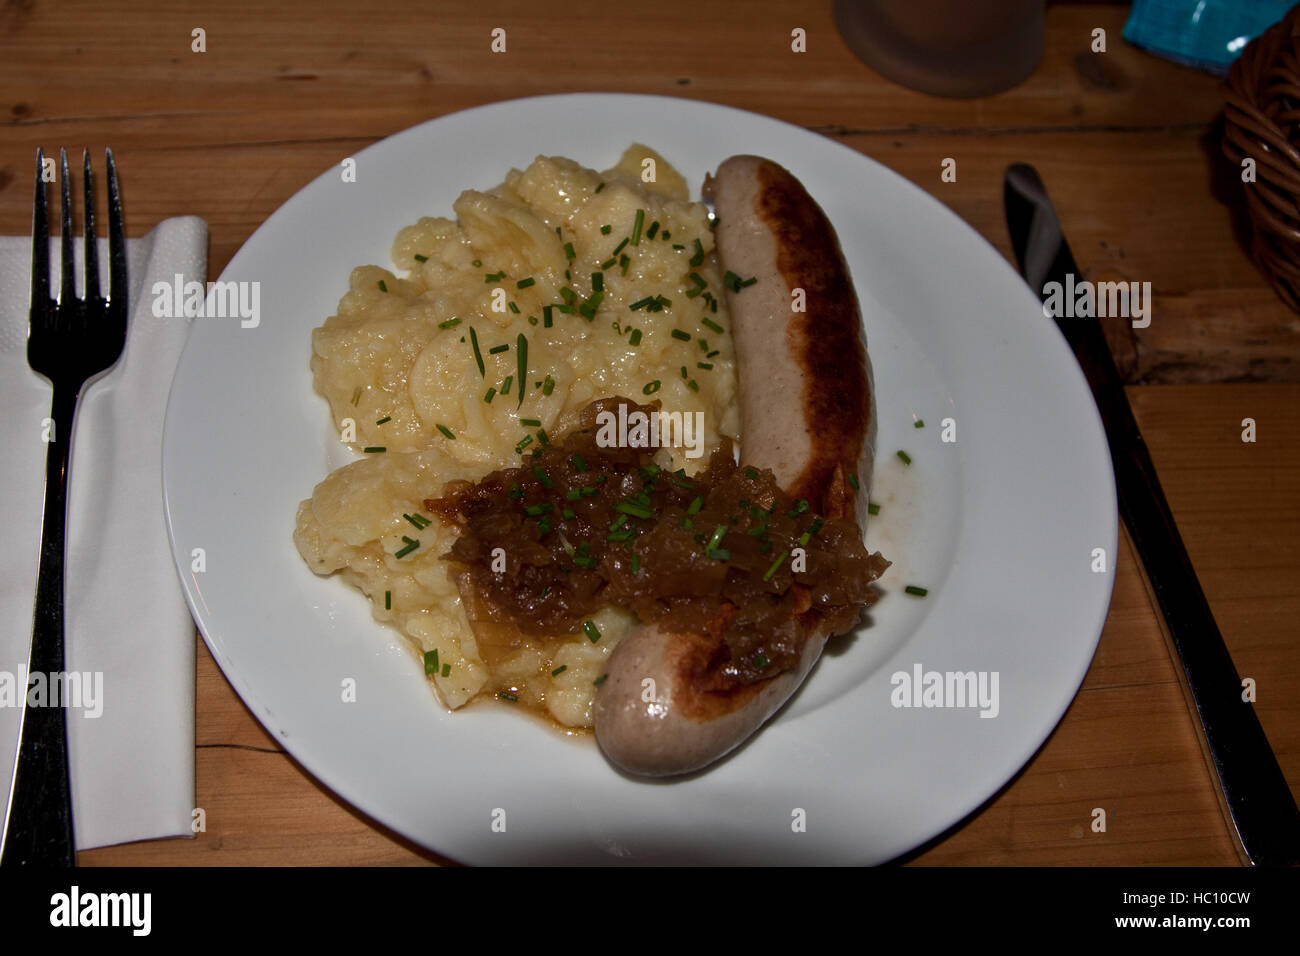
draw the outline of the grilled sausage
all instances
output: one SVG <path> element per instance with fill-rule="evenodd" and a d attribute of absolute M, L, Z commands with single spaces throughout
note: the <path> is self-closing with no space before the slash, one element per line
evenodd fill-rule
<path fill-rule="evenodd" d="M 739 372 L 742 460 L 755 467 L 771 469 L 782 488 L 824 516 L 853 519 L 864 529 L 875 439 L 873 384 L 855 292 L 835 233 L 824 213 L 795 177 L 773 161 L 749 155 L 728 158 L 703 187 L 717 214 L 716 241 L 722 268 L 755 283 L 726 291 Z M 638 625 L 616 648 L 595 699 L 594 722 L 598 742 L 610 761 L 630 773 L 661 776 L 691 772 L 715 761 L 745 741 L 796 691 L 818 659 L 831 630 L 814 609 L 806 608 L 789 622 L 803 646 L 797 666 L 769 679 L 722 692 L 705 688 L 702 678 L 719 655 L 720 627 L 698 634 L 671 633 L 657 625 Z"/>

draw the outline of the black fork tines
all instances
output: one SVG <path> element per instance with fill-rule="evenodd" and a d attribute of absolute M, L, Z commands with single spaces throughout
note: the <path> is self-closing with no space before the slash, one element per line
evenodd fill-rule
<path fill-rule="evenodd" d="M 61 281 L 57 298 L 50 297 L 49 212 L 46 185 L 44 150 L 38 148 L 36 169 L 33 225 L 32 288 L 31 303 L 34 311 L 48 301 L 51 308 L 76 302 L 74 250 L 72 235 L 72 186 L 66 149 L 61 148 L 58 174 L 61 178 L 60 249 Z M 107 297 L 101 296 L 92 165 L 90 151 L 83 151 L 83 210 L 84 264 L 82 302 L 113 301 L 115 291 L 119 295 L 125 295 L 125 245 L 122 227 L 121 208 L 115 164 L 111 149 L 105 151 L 109 193 L 109 237 L 110 248 L 109 293 Z"/>

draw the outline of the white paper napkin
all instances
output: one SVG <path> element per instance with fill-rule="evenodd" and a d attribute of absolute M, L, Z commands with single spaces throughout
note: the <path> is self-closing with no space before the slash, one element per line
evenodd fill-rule
<path fill-rule="evenodd" d="M 194 796 L 194 628 L 171 557 L 162 506 L 161 437 L 167 396 L 191 320 L 153 316 L 151 290 L 155 281 L 206 280 L 207 225 L 195 216 L 165 220 L 144 238 L 128 240 L 129 330 L 123 355 L 113 370 L 82 393 L 72 445 L 65 588 L 66 671 L 92 675 L 81 707 L 68 710 L 69 752 L 77 849 L 190 833 Z M 33 617 L 47 450 L 41 429 L 50 412 L 51 386 L 29 368 L 26 357 L 31 239 L 0 236 L 0 510 L 5 544 L 0 550 L 0 805 L 6 808 L 17 746 Z M 107 289 L 108 243 L 99 240 L 101 288 Z M 59 286 L 58 240 L 51 240 L 52 290 Z M 78 240 L 76 265 L 79 289 L 83 251 Z M 6 681 L 16 701 L 5 699 Z"/>

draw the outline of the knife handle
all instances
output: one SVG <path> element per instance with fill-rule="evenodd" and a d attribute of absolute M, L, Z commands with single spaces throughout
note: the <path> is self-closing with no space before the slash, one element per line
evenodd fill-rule
<path fill-rule="evenodd" d="M 1171 649 L 1187 703 L 1196 723 L 1208 765 L 1217 777 L 1219 799 L 1243 862 L 1266 866 L 1300 865 L 1300 811 L 1250 702 L 1243 700 L 1241 681 L 1208 604 L 1167 503 L 1148 452 L 1120 386 L 1118 403 L 1129 420 L 1111 436 L 1111 451 L 1116 477 L 1119 509 L 1140 560 L 1144 582 L 1163 615 L 1162 630 Z"/>

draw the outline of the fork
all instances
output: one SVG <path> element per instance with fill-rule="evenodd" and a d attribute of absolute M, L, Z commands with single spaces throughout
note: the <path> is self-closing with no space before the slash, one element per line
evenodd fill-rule
<path fill-rule="evenodd" d="M 127 283 L 126 252 L 116 171 L 112 151 L 106 149 L 109 196 L 109 297 L 100 297 L 90 154 L 84 150 L 84 298 L 76 299 L 67 152 L 61 148 L 62 203 L 61 210 L 61 287 L 57 301 L 50 298 L 49 229 L 44 175 L 45 155 L 38 148 L 33 221 L 32 283 L 28 345 L 29 366 L 52 383 L 52 431 L 48 445 L 42 538 L 28 673 L 29 700 L 34 676 L 64 673 L 64 574 L 67 489 L 73 426 L 79 398 L 86 385 L 116 364 L 124 348 L 127 323 Z M 20 743 L 3 836 L 0 840 L 0 865 L 73 866 L 75 857 L 64 701 L 57 706 L 24 706 L 21 724 Z"/>

